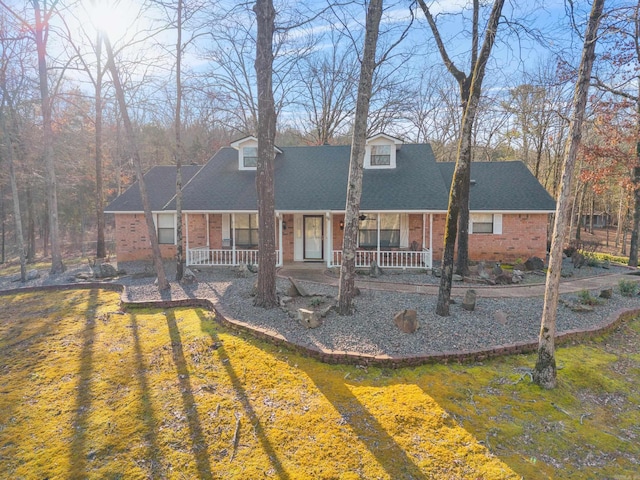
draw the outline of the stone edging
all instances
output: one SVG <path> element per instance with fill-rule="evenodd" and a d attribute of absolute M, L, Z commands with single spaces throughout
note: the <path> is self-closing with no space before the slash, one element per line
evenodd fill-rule
<path fill-rule="evenodd" d="M 196 298 L 190 299 L 137 302 L 128 302 L 122 298 L 126 295 L 125 285 L 109 283 L 88 282 L 77 284 L 52 285 L 33 287 L 25 287 L 0 291 L 0 296 L 43 291 L 60 291 L 78 289 L 103 289 L 121 293 L 121 304 L 123 308 L 165 308 L 188 307 L 203 308 L 215 312 L 217 322 L 236 331 L 248 333 L 257 338 L 279 346 L 291 348 L 302 354 L 328 364 L 349 364 L 395 368 L 437 363 L 467 363 L 505 355 L 528 353 L 536 351 L 538 347 L 538 342 L 523 342 L 501 345 L 486 349 L 459 351 L 447 351 L 421 355 L 394 356 L 384 355 L 369 355 L 356 352 L 327 350 L 290 343 L 285 337 L 274 331 L 257 327 L 232 317 L 225 311 L 224 307 L 209 300 Z M 556 346 L 577 340 L 586 339 L 612 331 L 622 322 L 630 320 L 640 315 L 640 308 L 622 309 L 611 314 L 599 325 L 583 330 L 570 330 L 556 335 Z"/>

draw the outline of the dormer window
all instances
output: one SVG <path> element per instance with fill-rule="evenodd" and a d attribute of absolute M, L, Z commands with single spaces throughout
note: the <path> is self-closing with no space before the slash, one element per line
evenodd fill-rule
<path fill-rule="evenodd" d="M 233 142 L 229 145 L 238 151 L 238 166 L 239 170 L 256 170 L 258 161 L 258 142 L 256 137 L 252 136 L 248 136 Z M 282 153 L 281 149 L 274 147 L 275 154 Z"/>
<path fill-rule="evenodd" d="M 371 166 L 390 166 L 391 162 L 391 145 L 372 145 L 371 150 Z"/>
<path fill-rule="evenodd" d="M 381 133 L 367 139 L 365 154 L 364 167 L 367 169 L 392 169 L 396 168 L 396 155 L 402 144 L 402 140 L 395 138 L 385 134 Z"/>
<path fill-rule="evenodd" d="M 243 147 L 242 152 L 243 164 L 244 168 L 256 168 L 258 159 L 258 150 L 257 146 L 251 146 L 249 147 Z"/>

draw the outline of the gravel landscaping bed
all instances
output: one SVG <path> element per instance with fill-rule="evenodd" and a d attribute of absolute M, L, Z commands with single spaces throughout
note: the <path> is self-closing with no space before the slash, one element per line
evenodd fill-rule
<path fill-rule="evenodd" d="M 213 268 L 196 272 L 198 282 L 192 285 L 183 285 L 171 281 L 171 291 L 160 294 L 154 284 L 155 276 L 143 274 L 150 271 L 148 264 L 130 262 L 118 266 L 127 273 L 112 281 L 125 285 L 127 301 L 174 300 L 189 298 L 207 298 L 220 303 L 228 315 L 251 325 L 276 332 L 291 342 L 300 345 L 338 351 L 358 352 L 371 355 L 413 356 L 452 351 L 486 349 L 511 343 L 536 341 L 538 336 L 543 299 L 538 297 L 526 298 L 478 298 L 475 310 L 470 312 L 461 308 L 461 298 L 455 298 L 450 317 L 440 317 L 435 314 L 436 297 L 429 295 L 390 292 L 364 288 L 355 301 L 355 315 L 342 317 L 331 310 L 319 328 L 307 329 L 280 308 L 267 310 L 254 307 L 251 292 L 256 279 L 255 273 L 243 278 L 235 269 Z M 603 301 L 590 312 L 575 313 L 564 303 L 558 306 L 557 325 L 558 333 L 570 330 L 585 329 L 601 324 L 611 313 L 624 308 L 640 308 L 640 298 L 636 296 L 630 298 L 621 296 L 615 286 L 612 299 Z M 49 285 L 75 282 L 77 273 L 91 273 L 87 264 L 68 268 L 63 274 L 52 276 L 40 271 L 41 276 L 28 282 L 25 286 Z M 402 333 L 393 322 L 394 315 L 402 309 L 416 309 L 420 328 L 414 333 Z M 338 288 L 323 284 L 300 281 L 301 285 L 314 295 L 336 297 Z M 15 281 L 18 276 L 0 277 L 0 291 L 24 286 Z M 290 285 L 288 280 L 279 278 L 277 282 L 279 295 L 285 295 Z M 573 303 L 579 301 L 576 294 L 561 295 L 562 302 Z M 170 280 L 176 273 L 172 265 L 166 270 Z M 384 275 L 389 278 L 401 279 L 404 275 Z M 597 297 L 599 292 L 590 292 Z"/>

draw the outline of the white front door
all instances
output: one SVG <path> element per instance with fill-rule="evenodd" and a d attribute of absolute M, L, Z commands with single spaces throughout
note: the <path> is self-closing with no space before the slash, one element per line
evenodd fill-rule
<path fill-rule="evenodd" d="M 324 218 L 321 214 L 320 216 L 303 216 L 304 244 L 304 260 L 323 260 L 323 230 Z"/>

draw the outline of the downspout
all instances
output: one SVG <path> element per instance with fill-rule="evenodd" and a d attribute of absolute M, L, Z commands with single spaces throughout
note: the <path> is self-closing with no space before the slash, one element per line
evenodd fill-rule
<path fill-rule="evenodd" d="M 430 213 L 430 219 L 429 240 L 429 268 L 433 268 L 433 261 L 432 263 L 433 255 L 433 213 Z"/>

